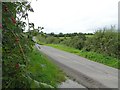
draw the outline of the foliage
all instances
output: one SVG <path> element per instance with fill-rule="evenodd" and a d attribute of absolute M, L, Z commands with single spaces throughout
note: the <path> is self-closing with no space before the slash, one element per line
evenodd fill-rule
<path fill-rule="evenodd" d="M 25 22 L 23 22 L 20 20 L 20 16 L 18 17 L 17 15 L 21 15 L 22 13 L 22 17 L 21 18 L 27 18 L 27 16 L 28 16 L 26 12 L 30 10 L 31 9 L 30 5 L 26 2 L 21 3 L 19 2 L 14 3 L 10 2 L 8 3 L 2 3 L 2 8 L 3 6 L 2 13 L 3 11 L 2 16 L 2 34 L 3 38 L 2 43 L 2 51 L 3 53 L 2 60 L 3 58 L 2 63 L 3 67 L 4 67 L 2 71 L 3 71 L 3 83 L 2 87 L 5 88 L 24 88 L 29 86 L 30 85 L 26 83 L 28 83 L 24 76 L 26 72 L 28 63 L 28 58 L 27 60 L 26 53 L 27 53 L 31 51 L 31 46 L 32 42 L 30 42 L 31 37 L 27 38 L 29 37 L 23 33 L 23 29 L 25 26 Z M 17 14 L 18 13 L 20 14 Z"/>
<path fill-rule="evenodd" d="M 60 44 L 58 43 L 64 44 L 68 46 L 73 47 L 78 49 L 82 49 L 84 45 L 84 40 L 86 40 L 86 38 L 84 34 L 78 34 L 78 36 L 72 36 L 71 38 L 63 37 L 57 37 L 51 36 L 51 35 L 55 35 L 53 33 L 50 35 L 48 34 L 48 36 L 42 36 L 40 35 L 36 36 L 38 40 L 40 43 L 49 44 Z M 61 34 L 60 33 L 60 35 L 61 35 Z M 63 35 L 64 35 L 64 34 L 63 33 Z M 76 33 L 76 35 L 77 35 L 77 34 Z"/>
<path fill-rule="evenodd" d="M 120 34 L 120 33 L 118 33 L 116 29 L 113 27 L 112 27 L 109 29 L 104 28 L 104 30 L 100 30 L 96 31 L 93 37 L 89 38 L 85 41 L 85 49 L 88 51 L 94 51 L 99 53 L 103 53 L 107 55 L 112 56 L 117 58 L 120 53 L 119 49 L 118 51 L 118 46 L 120 42 L 118 39 L 118 34 Z"/>
<path fill-rule="evenodd" d="M 85 35 L 82 35 L 81 33 L 81 35 L 73 37 L 72 39 L 71 37 L 71 40 L 68 46 L 73 47 L 77 49 L 82 49 L 84 46 L 84 42 L 86 38 L 85 39 Z"/>
<path fill-rule="evenodd" d="M 56 44 L 60 43 L 60 39 L 56 37 L 50 36 L 46 37 L 48 36 L 37 35 L 36 37 L 37 41 L 41 44 L 46 44 L 44 43 L 48 44 L 51 43 Z"/>
<path fill-rule="evenodd" d="M 3 75 L 2 82 L 2 88 L 5 89 L 12 88 L 13 90 L 17 88 L 27 89 L 36 88 L 52 88 L 57 86 L 57 82 L 58 83 L 64 80 L 65 80 L 64 75 L 56 66 L 47 60 L 47 58 L 44 58 L 45 56 L 41 54 L 37 51 L 33 49 L 34 42 L 33 37 L 37 35 L 39 33 L 44 36 L 42 32 L 39 31 L 45 28 L 43 27 L 38 27 L 38 29 L 35 29 L 34 27 L 34 23 L 30 23 L 29 20 L 28 15 L 28 11 L 34 12 L 31 6 L 30 7 L 30 2 L 5 2 L 3 3 L 2 4 L 2 17 L 2 26 L 0 26 L 1 29 L 2 27 L 2 34 L 3 38 L 2 43 L 2 54 L 3 52 L 2 60 L 2 64 L 4 68 L 2 68 L 3 70 L 2 77 Z M 29 27 L 27 31 L 28 32 L 24 32 L 27 26 Z M 40 72 L 37 71 L 41 70 L 40 71 Z M 25 19 L 24 21 L 22 20 Z"/>
<path fill-rule="evenodd" d="M 51 43 L 58 44 L 60 42 L 59 38 L 58 38 L 51 36 L 47 38 L 46 39 L 46 43 Z"/>
<path fill-rule="evenodd" d="M 29 56 L 28 54 L 33 51 L 32 47 L 34 44 L 32 37 L 38 33 L 39 29 L 45 29 L 42 27 L 38 27 L 38 29 L 35 29 L 33 23 L 29 23 L 29 20 L 28 15 L 28 11 L 34 12 L 29 2 L 3 2 L 2 5 L 2 26 L 2 34 L 3 38 L 2 43 L 2 52 L 3 54 L 2 59 L 2 63 L 3 67 L 4 67 L 2 71 L 3 71 L 2 76 L 3 76 L 2 81 L 3 83 L 2 88 L 4 89 L 11 88 L 15 89 L 16 88 L 22 88 L 39 87 L 51 87 L 45 83 L 40 82 L 35 80 L 29 74 L 28 76 L 29 71 L 28 71 L 30 63 L 30 61 L 28 57 Z M 26 28 L 28 24 L 28 28 L 29 27 L 26 33 L 24 32 L 25 30 L 25 26 Z M 27 21 L 28 21 L 28 23 L 26 23 Z M 25 20 L 23 21 L 24 18 Z"/>

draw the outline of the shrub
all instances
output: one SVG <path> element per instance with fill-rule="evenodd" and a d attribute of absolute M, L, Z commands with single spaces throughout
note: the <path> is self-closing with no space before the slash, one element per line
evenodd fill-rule
<path fill-rule="evenodd" d="M 49 44 L 58 44 L 60 42 L 59 38 L 53 37 L 54 36 L 50 36 L 46 38 L 46 43 Z"/>
<path fill-rule="evenodd" d="M 120 54 L 117 53 L 119 53 L 118 46 L 120 42 L 118 40 L 118 33 L 116 29 L 112 27 L 109 29 L 104 28 L 104 30 L 100 30 L 96 31 L 93 37 L 89 38 L 87 38 L 87 40 L 85 42 L 85 47 L 84 48 L 88 51 L 92 50 L 90 51 L 96 51 L 97 52 L 106 54 L 110 56 L 116 57 Z"/>

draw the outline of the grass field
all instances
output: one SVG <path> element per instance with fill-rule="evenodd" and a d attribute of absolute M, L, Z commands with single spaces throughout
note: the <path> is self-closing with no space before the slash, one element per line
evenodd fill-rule
<path fill-rule="evenodd" d="M 45 83 L 52 86 L 53 87 L 57 87 L 58 83 L 63 82 L 65 80 L 65 76 L 63 72 L 54 64 L 49 60 L 48 59 L 47 57 L 36 49 L 35 48 L 32 52 L 32 53 L 29 54 L 29 58 L 30 62 L 28 63 L 30 63 L 29 68 L 29 72 L 30 72 L 32 76 L 31 77 L 35 80 L 39 82 Z"/>
<path fill-rule="evenodd" d="M 48 46 L 49 46 L 60 49 L 61 50 L 67 51 L 68 52 L 73 53 L 86 58 L 90 60 L 104 64 L 111 67 L 118 68 L 120 69 L 118 66 L 120 66 L 118 64 L 118 60 L 120 64 L 120 61 L 118 59 L 108 56 L 94 52 L 90 52 L 84 51 L 69 47 L 64 45 L 56 44 L 48 44 Z"/>
<path fill-rule="evenodd" d="M 89 37 L 93 37 L 95 35 L 84 35 L 89 38 Z"/>

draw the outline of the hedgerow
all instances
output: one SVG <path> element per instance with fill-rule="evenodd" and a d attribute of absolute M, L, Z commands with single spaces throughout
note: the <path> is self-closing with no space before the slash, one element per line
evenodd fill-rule
<path fill-rule="evenodd" d="M 46 83 L 39 82 L 30 77 L 30 73 L 28 70 L 30 59 L 29 61 L 28 55 L 31 51 L 32 53 L 34 43 L 32 39 L 33 35 L 35 35 L 37 34 L 36 30 L 39 30 L 40 27 L 37 29 L 34 28 L 34 24 L 29 22 L 28 14 L 29 10 L 30 12 L 34 12 L 34 11 L 30 5 L 30 2 L 2 2 L 2 27 L 0 23 L 0 27 L 2 30 L 2 68 L 2 88 L 5 89 L 12 88 L 14 89 L 19 88 L 26 89 L 32 87 L 38 87 L 36 88 L 45 87 L 51 87 L 51 86 L 46 84 Z M 25 31 L 25 27 L 29 27 L 26 33 L 23 31 Z M 26 23 L 27 22 L 29 23 Z"/>

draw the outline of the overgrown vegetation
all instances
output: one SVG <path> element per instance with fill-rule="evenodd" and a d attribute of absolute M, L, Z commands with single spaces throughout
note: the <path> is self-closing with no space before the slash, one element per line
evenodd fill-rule
<path fill-rule="evenodd" d="M 33 45 L 33 42 L 31 40 L 31 35 L 26 35 L 23 31 L 26 23 L 20 20 L 22 19 L 19 18 L 27 18 L 27 10 L 28 12 L 31 8 L 28 2 L 24 2 L 22 3 L 18 2 L 14 3 L 10 2 L 3 2 L 2 4 L 1 2 L 2 8 L 2 38 L 3 36 L 2 43 L 2 66 L 5 68 L 2 68 L 2 77 L 3 75 L 2 82 L 2 88 L 6 89 L 9 88 L 14 88 L 12 89 L 19 88 L 23 88 L 29 87 L 29 84 L 26 78 L 27 77 L 26 75 L 28 64 L 28 59 L 26 54 L 32 50 L 31 45 Z M 18 11 L 20 16 L 18 17 L 15 15 L 18 13 Z"/>
<path fill-rule="evenodd" d="M 62 72 L 55 66 L 45 58 L 43 57 L 45 56 L 35 50 L 33 50 L 34 43 L 32 39 L 33 39 L 33 36 L 38 34 L 38 31 L 44 29 L 43 27 L 38 27 L 36 30 L 34 27 L 34 23 L 30 23 L 29 20 L 28 16 L 28 12 L 34 12 L 34 11 L 30 5 L 30 2 L 22 2 L 18 1 L 20 2 L 4 2 L 0 3 L 1 6 L 2 4 L 2 26 L 0 26 L 0 28 L 2 32 L 2 67 L 3 65 L 2 72 L 2 89 L 6 90 L 7 89 L 12 88 L 10 89 L 15 90 L 18 88 L 24 89 L 39 88 L 45 87 L 46 88 L 51 88 L 56 87 L 57 83 L 62 81 L 63 79 L 64 81 L 64 76 Z M 25 31 L 25 27 L 29 27 L 28 28 L 27 32 L 23 32 Z M 27 20 L 28 21 L 23 21 L 23 20 Z"/>
<path fill-rule="evenodd" d="M 28 54 L 28 57 L 30 61 L 29 62 L 28 71 L 28 75 L 33 79 L 35 80 L 31 82 L 30 85 L 31 88 L 51 88 L 49 87 L 53 88 L 57 88 L 58 83 L 59 83 L 65 80 L 64 74 L 61 70 L 60 71 L 58 67 L 49 60 L 48 59 L 47 57 L 36 49 L 33 50 L 33 51 Z M 33 84 L 35 83 L 39 83 L 37 84 Z M 41 83 L 38 82 L 43 82 Z"/>
<path fill-rule="evenodd" d="M 118 39 L 118 34 L 120 34 L 120 33 L 118 33 L 116 29 L 113 27 L 112 27 L 109 29 L 103 28 L 105 29 L 96 31 L 93 37 L 89 38 L 85 41 L 86 45 L 85 43 L 85 48 L 84 49 L 88 51 L 92 51 L 105 54 L 110 56 L 114 57 L 118 58 L 116 57 L 120 58 L 119 55 L 120 55 L 120 51 L 118 47 L 119 47 L 120 43 L 120 41 Z"/>

